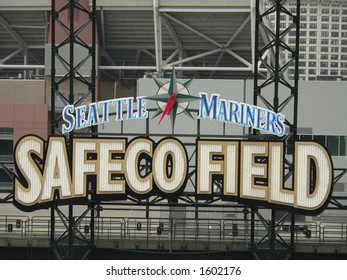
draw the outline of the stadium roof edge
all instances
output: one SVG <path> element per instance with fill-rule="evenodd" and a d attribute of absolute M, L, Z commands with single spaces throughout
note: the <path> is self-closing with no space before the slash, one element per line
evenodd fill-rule
<path fill-rule="evenodd" d="M 10 0 L 1 0 L 0 6 L 0 10 L 4 11 L 9 10 L 7 11 L 11 11 L 20 10 L 18 11 L 25 10 L 51 10 L 51 1 L 43 0 L 14 0 L 16 1 Z"/>
<path fill-rule="evenodd" d="M 179 0 L 175 1 L 165 0 L 158 0 L 159 8 L 166 12 L 174 11 L 181 12 L 246 12 L 250 10 L 250 1 L 240 0 L 219 0 L 215 1 L 205 0 Z M 116 1 L 112 0 L 97 0 L 97 9 L 110 10 L 153 10 L 153 0 L 120 0 Z M 7 10 L 11 11 L 20 10 L 51 10 L 51 1 L 43 0 L 2 0 L 0 4 L 0 10 L 6 11 Z M 91 6 L 92 0 L 89 0 Z"/>

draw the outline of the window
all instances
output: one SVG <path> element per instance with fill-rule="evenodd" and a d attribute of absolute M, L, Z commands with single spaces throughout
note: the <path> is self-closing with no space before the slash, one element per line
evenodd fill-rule
<path fill-rule="evenodd" d="M 316 74 L 316 70 L 314 69 L 309 69 L 308 74 Z"/>
<path fill-rule="evenodd" d="M 341 60 L 347 60 L 347 55 L 341 55 Z"/>
<path fill-rule="evenodd" d="M 12 128 L 0 128 L 0 135 L 13 135 L 14 131 L 14 129 Z"/>
<path fill-rule="evenodd" d="M 321 21 L 325 22 L 329 22 L 329 16 L 322 16 L 321 19 Z"/>
<path fill-rule="evenodd" d="M 328 62 L 321 62 L 320 65 L 320 67 L 328 67 Z"/>
<path fill-rule="evenodd" d="M 341 62 L 341 68 L 347 68 L 347 62 Z"/>
<path fill-rule="evenodd" d="M 317 16 L 313 15 L 315 16 L 310 16 L 310 21 L 317 21 Z"/>
<path fill-rule="evenodd" d="M 328 59 L 328 54 L 321 54 L 321 59 L 324 60 Z"/>
<path fill-rule="evenodd" d="M 338 75 L 338 70 L 331 70 L 330 73 L 330 75 Z"/>
<path fill-rule="evenodd" d="M 334 16 L 330 19 L 332 19 L 332 22 L 339 22 L 339 17 L 335 16 Z"/>
<path fill-rule="evenodd" d="M 317 24 L 315 23 L 310 23 L 309 25 L 310 29 L 317 29 Z"/>
<path fill-rule="evenodd" d="M 340 10 L 338 9 L 332 9 L 331 12 L 332 10 L 332 14 L 337 15 L 338 15 Z"/>
<path fill-rule="evenodd" d="M 313 138 L 313 140 L 319 143 L 323 146 L 326 146 L 326 142 L 325 138 L 327 138 L 323 135 L 315 135 Z"/>
<path fill-rule="evenodd" d="M 331 52 L 336 52 L 334 53 L 339 52 L 339 47 L 331 47 Z"/>
<path fill-rule="evenodd" d="M 13 159 L 13 140 L 0 140 L 0 161 L 12 161 Z"/>
<path fill-rule="evenodd" d="M 338 66 L 338 62 L 331 62 L 330 65 L 330 67 L 335 68 L 339 67 Z"/>
<path fill-rule="evenodd" d="M 327 45 L 328 43 L 329 45 L 329 39 L 321 39 L 321 44 Z"/>
<path fill-rule="evenodd" d="M 343 30 L 347 30 L 347 25 L 343 24 L 345 25 L 341 25 L 341 29 Z"/>
<path fill-rule="evenodd" d="M 321 52 L 328 52 L 329 50 L 329 48 L 327 47 L 321 47 Z"/>
<path fill-rule="evenodd" d="M 316 59 L 317 57 L 317 55 L 315 54 L 309 54 L 309 59 Z"/>
<path fill-rule="evenodd" d="M 330 56 L 331 61 L 332 60 L 338 60 L 339 59 L 339 55 L 333 54 Z"/>
<path fill-rule="evenodd" d="M 347 36 L 347 32 L 341 32 L 341 37 L 342 37 L 346 38 Z"/>
<path fill-rule="evenodd" d="M 309 49 L 310 52 L 316 52 L 317 51 L 317 47 L 315 46 L 310 46 Z"/>
<path fill-rule="evenodd" d="M 347 45 L 347 40 L 341 40 L 341 45 Z"/>
<path fill-rule="evenodd" d="M 339 153 L 338 154 L 339 141 L 339 137 L 337 136 L 327 136 L 327 148 L 331 155 L 333 156 L 337 156 Z"/>
<path fill-rule="evenodd" d="M 331 27 L 332 30 L 339 30 L 339 24 L 332 24 Z"/>
<path fill-rule="evenodd" d="M 317 14 L 317 8 L 310 8 L 310 13 L 315 14 Z M 346 11 L 347 11 L 347 10 L 346 9 Z M 346 12 L 346 14 L 347 14 L 347 13 Z"/>
<path fill-rule="evenodd" d="M 339 32 L 331 32 L 331 37 L 339 37 Z"/>
<path fill-rule="evenodd" d="M 331 45 L 339 45 L 339 40 L 337 39 L 332 39 L 331 41 Z"/>
<path fill-rule="evenodd" d="M 329 32 L 327 31 L 322 31 L 321 34 L 322 37 L 329 37 Z"/>
<path fill-rule="evenodd" d="M 343 22 L 347 22 L 347 17 L 342 17 L 341 20 Z"/>
<path fill-rule="evenodd" d="M 317 36 L 317 31 L 309 31 L 309 36 Z M 315 39 L 310 39 L 310 43 L 311 41 L 312 40 L 317 40 Z"/>
<path fill-rule="evenodd" d="M 321 24 L 321 29 L 329 29 L 329 24 Z"/>
<path fill-rule="evenodd" d="M 309 63 L 309 67 L 316 67 L 316 62 L 314 61 L 310 61 Z"/>
<path fill-rule="evenodd" d="M 340 156 L 347 156 L 347 136 L 340 136 Z"/>
<path fill-rule="evenodd" d="M 322 75 L 328 75 L 328 70 L 321 70 L 320 73 Z"/>
<path fill-rule="evenodd" d="M 329 9 L 324 8 L 323 10 L 322 8 L 322 14 L 329 14 Z"/>

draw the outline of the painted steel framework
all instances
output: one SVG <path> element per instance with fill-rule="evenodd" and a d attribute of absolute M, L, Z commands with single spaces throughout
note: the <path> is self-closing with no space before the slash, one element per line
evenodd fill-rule
<path fill-rule="evenodd" d="M 255 6 L 251 9 L 255 14 L 250 17 L 254 31 L 253 45 L 254 51 L 253 63 L 247 67 L 253 66 L 254 71 L 254 105 L 262 104 L 278 113 L 292 105 L 293 119 L 285 121 L 291 132 L 284 138 L 289 146 L 297 136 L 298 77 L 300 10 L 300 0 L 297 0 L 297 13 L 291 13 L 284 6 L 284 1 L 251 1 Z M 74 100 L 74 81 L 78 80 L 88 85 L 92 101 L 95 101 L 95 76 L 96 72 L 95 49 L 96 0 L 93 0 L 93 6 L 91 11 L 82 6 L 75 0 L 70 0 L 68 4 L 58 11 L 55 10 L 55 0 L 52 0 L 52 49 L 51 126 L 51 135 L 60 134 L 58 125 L 60 121 L 55 112 L 56 105 L 55 100 L 57 96 L 64 98 L 67 104 L 75 104 L 79 102 Z M 65 216 L 56 203 L 51 208 L 51 246 L 56 258 L 74 258 L 74 247 L 79 239 L 87 247 L 84 257 L 88 257 L 92 252 L 95 241 L 94 231 L 95 227 L 94 220 L 95 212 L 107 207 L 113 207 L 123 203 L 100 203 L 96 205 L 91 192 L 86 212 L 76 219 L 73 214 L 73 205 L 69 206 L 69 215 Z M 276 211 L 272 210 L 272 216 L 271 221 L 266 221 L 256 208 L 251 208 L 240 205 L 221 205 L 217 207 L 243 207 L 245 215 L 251 224 L 251 250 L 256 258 L 288 258 L 293 251 L 294 245 L 295 223 L 295 216 L 288 212 L 282 217 L 276 220 Z M 91 46 L 82 41 L 78 36 L 79 30 L 72 25 L 64 27 L 68 35 L 62 43 L 56 45 L 55 38 L 55 23 L 59 23 L 59 13 L 68 9 L 73 23 L 74 8 L 89 14 L 89 21 L 92 25 L 93 41 Z M 75 65 L 73 47 L 76 43 L 88 49 L 88 57 L 92 57 L 91 81 L 85 79 L 78 71 L 82 64 Z M 169 30 L 171 28 L 166 19 L 177 20 L 168 14 L 164 14 L 159 18 L 157 12 L 168 13 L 172 10 L 164 10 L 157 7 L 154 15 L 157 19 L 155 25 L 157 38 L 155 56 L 157 62 L 154 71 L 165 69 L 159 62 L 161 56 L 160 37 L 160 30 L 161 26 L 157 21 L 163 20 Z M 146 207 L 146 216 L 148 219 L 152 206 L 165 206 L 171 209 L 179 204 L 165 202 L 157 196 L 145 201 L 133 199 L 124 205 L 140 205 Z M 195 209 L 195 218 L 199 219 L 199 208 L 220 200 L 217 193 L 215 199 L 201 202 L 194 199 L 194 193 L 186 193 L 178 198 Z M 181 51 L 179 41 L 176 37 L 176 49 L 166 62 L 167 67 L 195 60 L 194 59 L 182 58 L 172 64 L 171 60 Z M 289 242 L 280 236 L 279 229 L 290 215 L 291 225 L 290 229 L 291 237 Z M 59 79 L 54 79 L 56 58 L 64 62 L 67 70 L 66 75 Z M 345 203 L 346 197 L 332 197 L 329 207 L 333 209 L 347 209 Z M 267 233 L 260 240 L 255 240 L 254 229 L 255 221 L 260 221 L 266 229 Z M 88 238 L 80 231 L 78 226 L 90 213 L 90 229 L 91 233 Z M 204 68 L 176 66 L 176 70 L 208 71 L 223 71 L 216 61 L 216 67 Z M 290 30 L 296 30 L 296 47 L 290 48 L 283 40 Z M 293 19 L 293 24 L 283 31 L 280 27 L 280 16 L 283 12 Z M 66 227 L 66 231 L 57 238 L 55 233 L 56 215 Z M 260 134 L 259 131 L 250 131 L 252 135 L 240 135 L 234 137 L 250 139 L 263 139 L 270 136 Z M 68 100 L 59 91 L 59 86 L 63 81 L 68 81 L 70 90 Z M 59 56 L 59 49 L 65 45 L 70 45 L 70 57 L 68 61 Z M 271 30 L 264 19 L 271 14 L 276 14 L 276 26 L 275 31 Z M 223 60 L 223 53 L 227 52 L 228 43 L 222 47 L 215 42 L 210 42 L 216 45 L 217 49 L 210 52 L 220 52 L 219 60 Z M 293 172 L 293 164 L 287 159 L 285 179 L 289 182 Z M 334 185 L 347 173 L 347 169 L 335 169 Z M 292 82 L 288 80 L 285 71 L 291 65 L 295 66 L 295 78 Z M 283 48 L 293 54 L 292 59 L 285 63 L 281 56 Z M 273 87 L 273 95 L 269 96 L 264 94 L 264 88 Z M 260 47 L 260 38 L 268 38 L 268 42 L 264 47 Z M 0 202 L 11 202 L 14 194 L 10 194 Z M 190 180 L 195 173 L 194 165 L 190 166 Z M 196 138 L 200 137 L 200 123 L 198 119 Z M 111 66 L 111 69 L 127 69 L 126 66 Z M 94 137 L 98 135 L 97 131 L 90 131 L 89 135 Z M 149 125 L 147 121 L 145 137 L 149 135 Z M 216 189 L 220 188 L 222 182 L 215 181 Z M 135 66 L 130 70 L 144 70 L 139 66 Z M 145 172 L 149 170 L 149 165 L 142 166 Z M 267 78 L 263 80 L 263 73 L 266 68 Z M 12 177 L 11 169 L 7 167 L 5 168 Z M 110 70 L 105 66 L 100 66 L 99 69 Z M 189 157 L 193 158 L 194 152 L 193 150 Z M 23 69 L 29 69 L 27 64 Z M 176 21 L 180 25 L 184 24 Z M 81 135 L 76 133 L 76 137 Z M 220 137 L 230 137 L 224 135 Z M 62 253 L 65 249 L 66 254 Z"/>
<path fill-rule="evenodd" d="M 286 119 L 286 124 L 289 128 L 290 133 L 284 137 L 288 147 L 293 140 L 297 140 L 298 100 L 299 60 L 300 9 L 300 0 L 296 0 L 296 13 L 289 12 L 287 8 L 284 6 L 286 1 L 256 1 L 255 47 L 256 51 L 255 56 L 254 89 L 254 94 L 253 105 L 263 104 L 268 108 L 277 113 L 282 112 L 285 107 L 291 106 L 293 113 L 293 119 L 290 120 Z M 271 210 L 271 221 L 268 222 L 263 219 L 256 209 L 252 208 L 252 214 L 251 234 L 251 247 L 256 258 L 259 258 L 259 254 L 265 249 L 269 251 L 269 259 L 276 259 L 276 253 L 279 252 L 278 247 L 284 248 L 288 253 L 286 257 L 290 256 L 291 252 L 294 248 L 294 240 L 295 218 L 294 214 L 286 213 L 280 220 L 276 222 L 276 210 Z M 254 240 L 254 216 L 258 215 L 268 230 L 268 232 L 264 238 L 256 243 Z M 276 230 L 276 228 L 280 227 L 286 219 L 287 215 L 291 215 L 291 234 L 290 245 L 283 240 Z M 294 48 L 289 47 L 286 43 L 286 36 L 291 30 L 295 31 L 296 37 L 295 36 L 296 43 Z M 292 178 L 293 170 L 293 163 L 286 159 L 285 163 L 286 167 L 285 182 Z M 285 29 L 281 29 L 281 14 L 287 14 L 291 19 L 292 24 Z M 268 70 L 268 78 L 264 80 L 259 79 L 258 65 L 264 65 Z M 263 19 L 271 15 L 275 15 L 275 30 L 271 30 L 265 23 Z M 261 33 L 265 33 L 270 40 L 269 44 L 262 48 L 259 47 L 259 38 Z M 290 65 L 294 65 L 294 80 L 290 81 L 284 73 Z M 282 65 L 281 54 L 284 50 L 291 52 L 293 57 Z M 261 57 L 267 52 L 273 53 L 273 60 L 267 61 Z M 263 92 L 266 87 L 270 87 L 273 94 L 266 96 Z M 260 140 L 262 136 L 259 131 L 254 130 L 252 135 L 258 135 Z"/>
<path fill-rule="evenodd" d="M 50 131 L 51 135 L 61 135 L 61 131 L 58 126 L 62 119 L 56 111 L 56 100 L 58 96 L 68 104 L 78 105 L 84 98 L 90 95 L 92 103 L 96 101 L 96 0 L 93 0 L 91 10 L 87 7 L 85 7 L 77 0 L 70 0 L 61 8 L 56 11 L 56 1 L 52 0 L 51 42 L 51 116 Z M 73 249 L 75 240 L 79 240 L 87 245 L 87 249 L 83 258 L 87 257 L 91 251 L 94 244 L 94 214 L 93 187 L 88 195 L 90 197 L 86 210 L 76 221 L 73 212 L 73 205 L 69 205 L 68 217 L 65 216 L 55 201 L 51 208 L 51 226 L 50 228 L 52 249 L 58 259 L 64 258 L 73 259 L 74 255 Z M 89 240 L 79 231 L 77 226 L 88 213 L 90 211 L 91 219 L 90 224 L 91 232 Z M 74 84 L 77 80 L 88 87 L 88 91 L 76 101 L 75 99 Z M 56 213 L 66 227 L 66 231 L 56 239 L 55 235 L 55 215 Z M 78 27 L 75 26 L 74 15 L 76 9 L 88 15 L 87 20 Z M 79 45 L 88 51 L 86 57 L 77 63 L 75 59 L 75 45 Z M 89 44 L 79 36 L 82 31 L 92 24 L 92 43 Z M 89 58 L 91 58 L 91 68 L 90 79 L 86 78 L 79 72 L 82 66 L 85 65 Z M 62 26 L 67 36 L 62 42 L 56 42 L 56 25 Z M 56 61 L 60 61 L 66 70 L 66 74 L 59 78 L 56 74 Z M 65 82 L 69 82 L 69 95 L 67 99 L 60 91 L 60 86 Z M 61 56 L 58 51 L 68 44 L 69 47 L 69 60 Z M 69 18 L 69 27 L 59 19 L 59 15 L 68 10 Z M 73 132 L 67 135 L 68 145 L 73 136 Z M 62 247 L 68 253 L 64 256 L 62 253 Z M 68 239 L 68 245 L 64 246 L 64 239 Z M 92 128 L 92 132 L 96 132 L 96 128 Z M 73 157 L 70 153 L 69 158 Z"/>

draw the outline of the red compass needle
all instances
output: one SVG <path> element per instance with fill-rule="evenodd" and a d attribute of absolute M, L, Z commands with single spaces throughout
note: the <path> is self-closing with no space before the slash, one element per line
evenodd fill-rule
<path fill-rule="evenodd" d="M 177 94 L 175 93 L 173 93 L 169 98 L 167 102 L 166 106 L 163 112 L 159 121 L 159 123 L 164 119 L 165 115 L 171 114 L 170 113 L 172 110 L 177 100 Z"/>

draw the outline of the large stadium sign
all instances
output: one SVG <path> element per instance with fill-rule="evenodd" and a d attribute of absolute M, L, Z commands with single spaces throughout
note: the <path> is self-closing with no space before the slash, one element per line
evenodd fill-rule
<path fill-rule="evenodd" d="M 35 135 L 27 135 L 18 141 L 15 150 L 15 163 L 16 177 L 14 181 L 14 204 L 23 210 L 28 211 L 51 206 L 53 201 L 59 204 L 88 203 L 89 189 L 93 188 L 95 201 L 116 200 L 126 200 L 129 196 L 141 200 L 155 195 L 177 203 L 178 197 L 184 193 L 190 175 L 187 148 L 179 139 L 168 137 L 155 141 L 149 137 L 137 137 L 130 141 L 126 138 L 71 138 L 68 146 L 66 136 L 50 136 L 47 142 Z M 294 141 L 293 163 L 294 167 L 293 178 L 291 187 L 284 183 L 285 144 L 281 141 L 241 141 L 197 138 L 193 148 L 196 161 L 194 186 L 196 201 L 200 199 L 212 199 L 216 195 L 213 189 L 216 178 L 221 182 L 222 190 L 218 195 L 225 201 L 234 201 L 248 205 L 263 205 L 308 215 L 314 215 L 324 210 L 332 191 L 333 168 L 330 156 L 324 147 L 313 141 Z M 159 122 L 168 114 L 174 127 L 176 114 L 183 113 L 192 118 L 189 108 L 190 101 L 199 101 L 198 118 L 237 124 L 247 126 L 279 136 L 284 134 L 284 115 L 263 108 L 220 98 L 218 94 L 209 95 L 203 92 L 196 96 L 191 96 L 187 89 L 191 81 L 182 84 L 177 82 L 173 73 L 170 82 L 165 84 L 155 80 L 159 89 L 156 96 L 139 97 L 135 106 L 133 98 L 114 99 L 77 107 L 69 105 L 64 108 L 62 116 L 65 122 L 62 127 L 63 133 L 104 123 L 123 120 L 124 110 L 127 119 L 132 120 L 149 118 L 146 106 L 149 99 L 157 102 L 158 108 L 153 117 L 161 116 Z M 148 170 L 143 174 L 141 165 L 145 162 Z M 109 113 L 112 106 L 116 109 L 115 117 Z"/>
<path fill-rule="evenodd" d="M 173 126 L 175 125 L 176 115 L 183 113 L 193 119 L 193 117 L 189 109 L 190 102 L 195 101 L 199 101 L 199 108 L 198 119 L 209 119 L 215 121 L 220 121 L 229 124 L 235 124 L 254 128 L 261 131 L 279 136 L 283 136 L 285 132 L 285 125 L 284 127 L 285 116 L 267 109 L 235 101 L 222 99 L 219 94 L 212 94 L 210 98 L 206 92 L 200 92 L 198 97 L 190 95 L 188 88 L 192 80 L 182 83 L 177 82 L 174 70 L 171 76 L 170 82 L 162 83 L 155 78 L 155 81 L 159 88 L 156 96 L 142 97 L 137 97 L 137 105 L 135 105 L 133 97 L 112 99 L 89 104 L 89 106 L 83 105 L 79 106 L 69 105 L 64 108 L 62 115 L 63 120 L 67 123 L 62 126 L 62 133 L 68 133 L 74 130 L 84 129 L 91 126 L 108 123 L 112 121 L 124 121 L 124 111 L 127 120 L 147 119 L 149 116 L 146 105 L 148 100 L 152 100 L 157 101 L 158 108 L 153 117 L 154 118 L 161 115 L 159 123 L 163 120 L 165 116 L 169 115 Z M 115 111 L 115 118 L 110 118 L 110 109 L 112 106 Z"/>
<path fill-rule="evenodd" d="M 88 176 L 93 176 L 96 187 L 96 194 L 100 200 L 111 199 L 125 199 L 128 195 L 142 199 L 155 194 L 173 200 L 185 190 L 188 173 L 188 161 L 186 147 L 176 138 L 165 138 L 156 144 L 151 138 L 136 138 L 129 142 L 124 138 L 74 138 L 71 145 L 72 153 L 68 150 L 65 136 L 51 136 L 47 142 L 36 136 L 29 135 L 24 137 L 17 143 L 15 153 L 15 163 L 17 175 L 14 184 L 16 205 L 28 211 L 41 207 L 47 207 L 54 199 L 55 190 L 57 190 L 59 202 L 65 204 L 77 199 L 88 199 Z M 261 204 L 268 204 L 272 207 L 285 207 L 310 214 L 323 210 L 331 192 L 332 178 L 332 163 L 329 155 L 323 147 L 314 142 L 295 142 L 293 188 L 286 188 L 283 183 L 284 173 L 284 142 L 196 140 L 196 198 L 213 197 L 212 181 L 215 176 L 221 176 L 223 183 L 222 200 Z M 140 163 L 144 158 L 150 162 L 151 170 L 144 176 L 140 174 Z M 266 184 L 257 184 L 255 178 L 266 178 Z M 266 159 L 260 163 L 257 158 Z M 67 156 L 71 153 L 72 157 Z"/>

